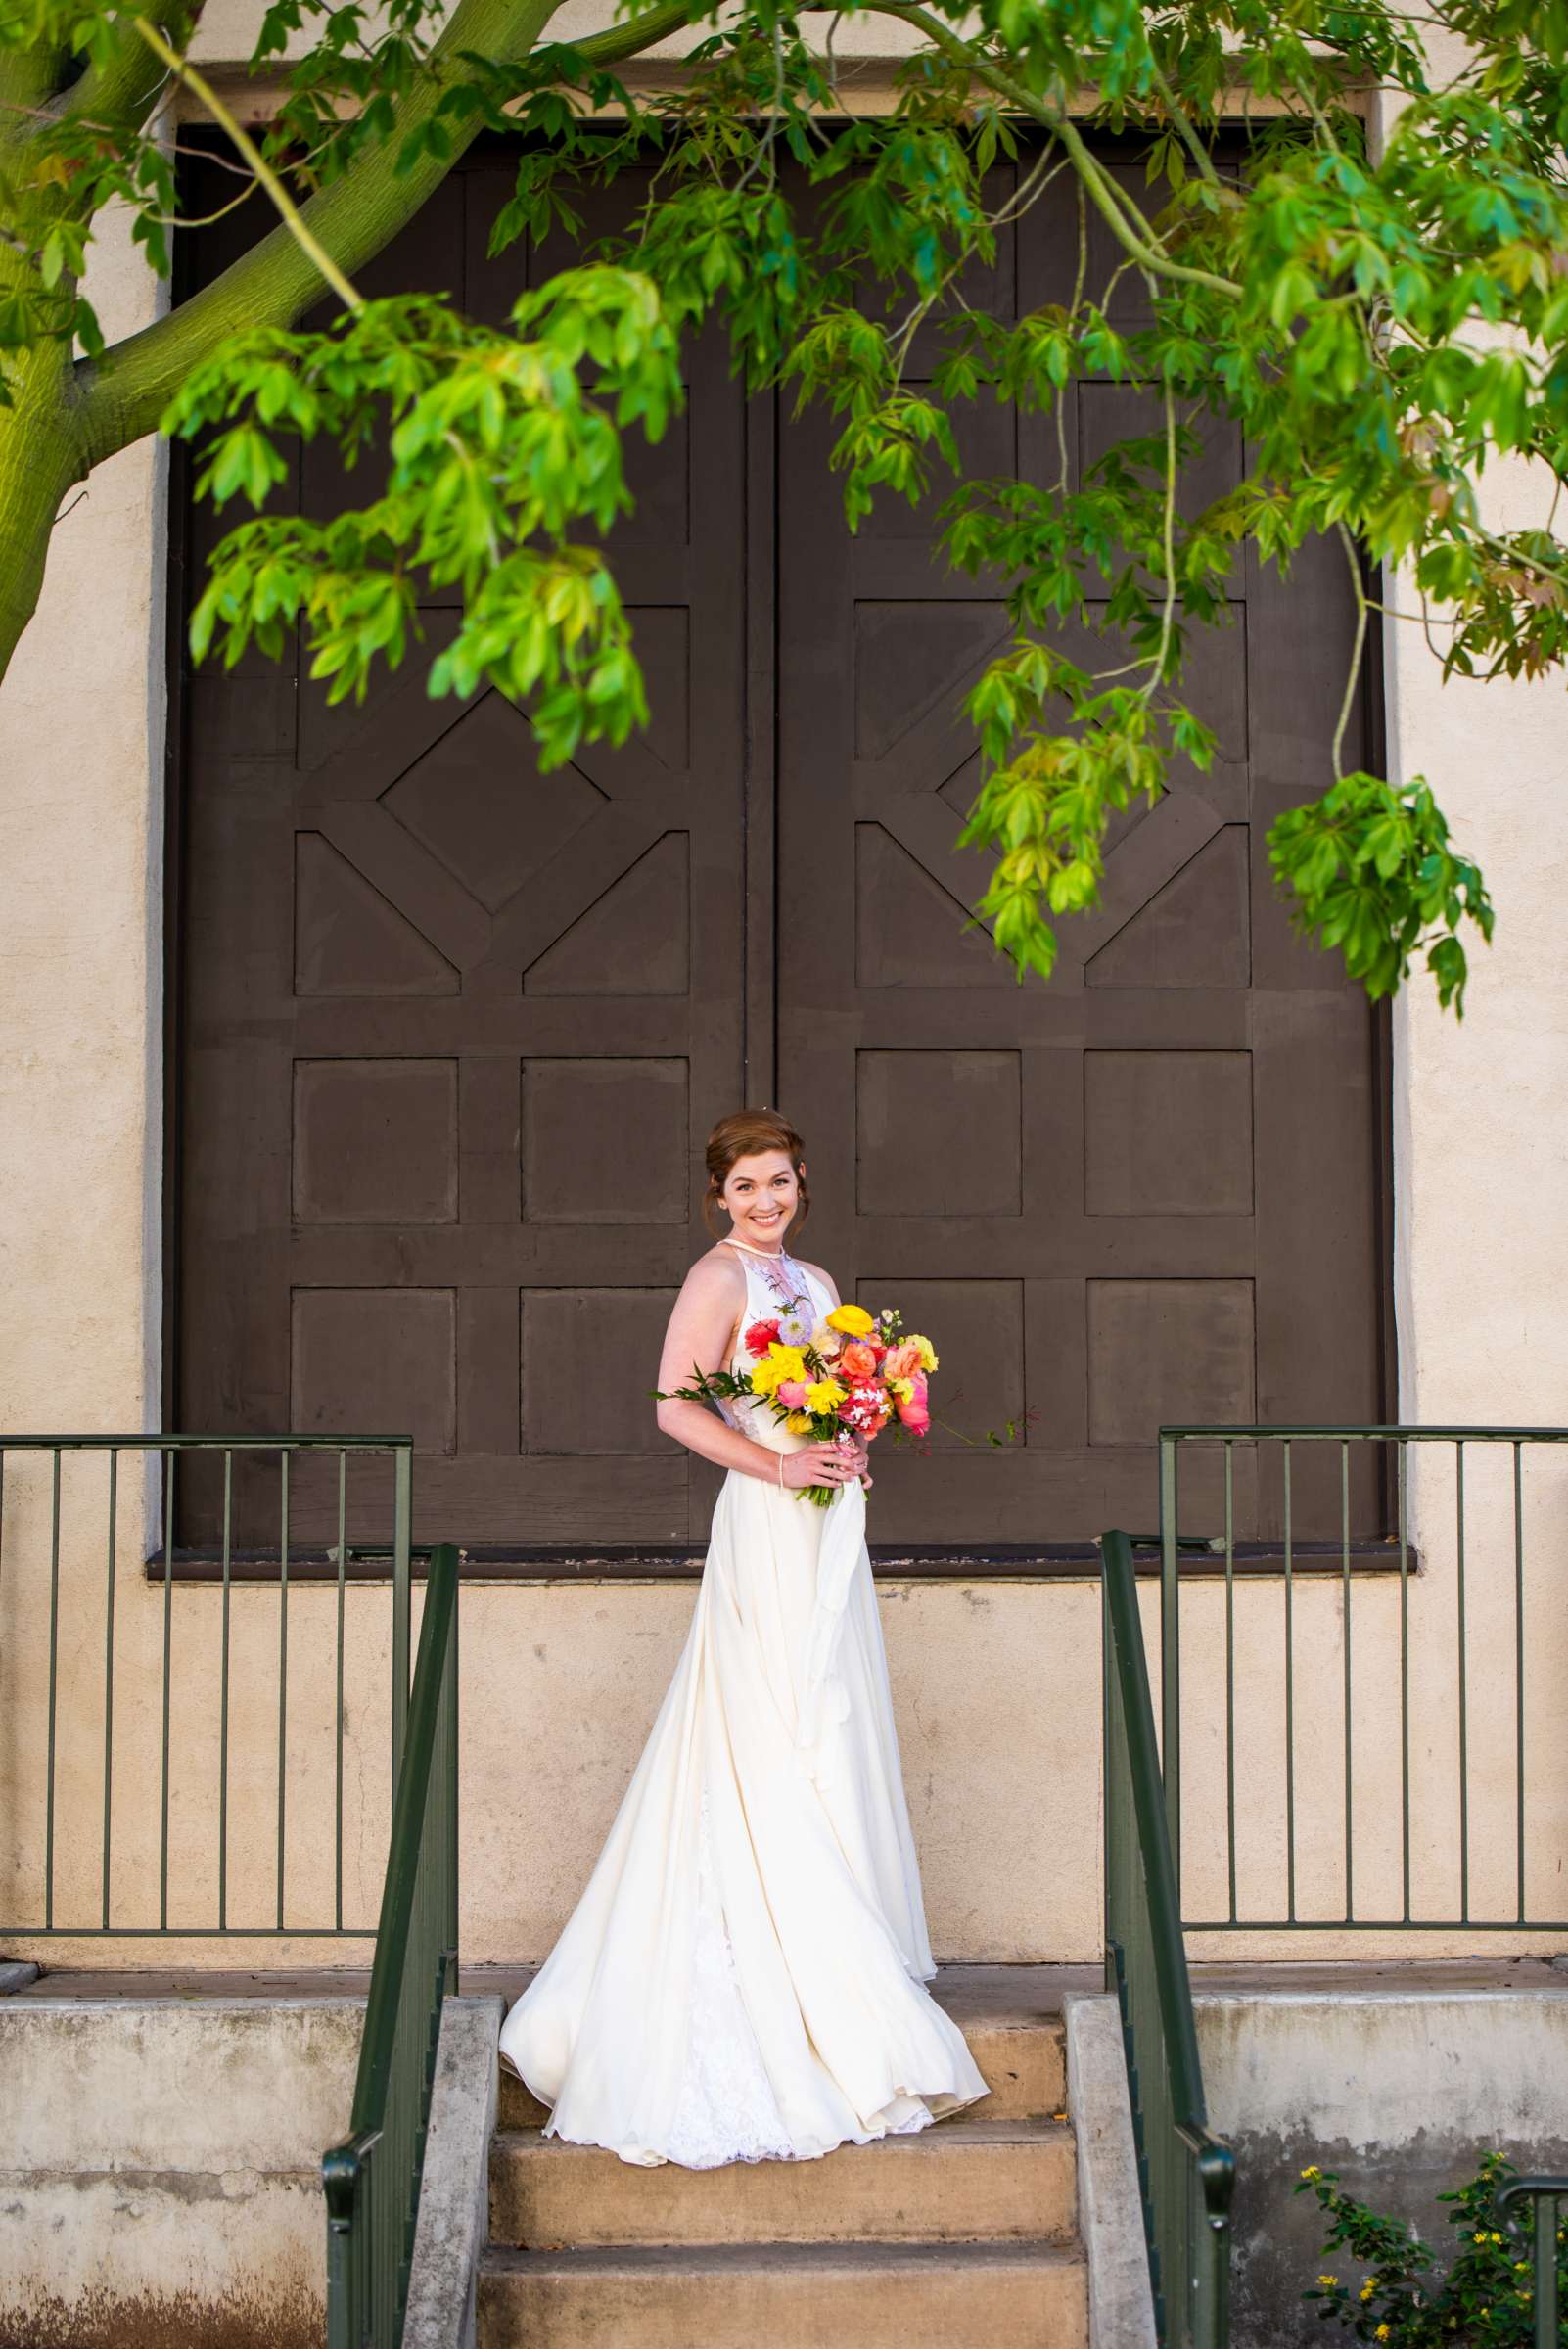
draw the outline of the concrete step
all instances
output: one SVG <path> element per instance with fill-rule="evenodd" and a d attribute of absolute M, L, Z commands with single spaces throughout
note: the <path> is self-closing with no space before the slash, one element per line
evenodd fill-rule
<path fill-rule="evenodd" d="M 1065 2033 L 1060 2011 L 1042 2010 L 1030 1987 L 1035 1968 L 977 1967 L 945 1969 L 933 1986 L 933 1995 L 960 2026 L 991 2094 L 981 2110 L 991 2119 L 1040 2118 L 1060 2114 L 1065 2105 Z M 509 2130 L 540 2128 L 548 2112 L 509 2068 L 500 2067 L 499 2127 Z"/>
<path fill-rule="evenodd" d="M 708 2171 L 629 2165 L 600 2148 L 574 2145 L 528 2131 L 498 2133 L 491 2145 L 490 2240 L 497 2245 L 530 2249 L 710 2244 L 1071 2240 L 1076 2227 L 1076 2151 L 1070 2129 L 1054 2121 L 975 2119 L 963 2114 L 907 2137 L 891 2136 L 864 2146 L 845 2145 L 821 2160 L 739 2163 Z"/>
<path fill-rule="evenodd" d="M 480 2270 L 477 2316 L 478 2349 L 1087 2349 L 1087 2278 L 1080 2255 L 1046 2242 L 948 2245 L 871 2243 L 579 2250 L 553 2252 L 491 2251 Z"/>

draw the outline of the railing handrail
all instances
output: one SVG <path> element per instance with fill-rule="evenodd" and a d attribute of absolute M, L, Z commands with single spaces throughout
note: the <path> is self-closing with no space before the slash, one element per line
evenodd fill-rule
<path fill-rule="evenodd" d="M 1561 1425 L 1536 1426 L 1494 1422 L 1442 1425 L 1431 1423 L 1321 1423 L 1298 1425 L 1279 1423 L 1238 1423 L 1160 1426 L 1159 1440 L 1237 1440 L 1242 1439 L 1315 1440 L 1397 1440 L 1418 1442 L 1493 1441 L 1568 1442 L 1568 1427 Z"/>
<path fill-rule="evenodd" d="M 1208 2128 L 1191 1989 L 1169 1837 L 1149 1678 L 1138 1612 L 1130 1540 L 1117 1529 L 1101 1537 L 1103 1566 L 1113 1632 L 1113 1653 L 1121 1681 L 1130 1771 L 1147 1895 L 1164 2042 L 1176 2128 L 1193 2151 L 1208 2160 L 1221 2155 L 1220 2169 L 1228 2177 L 1234 2170 L 1233 2153 Z"/>
<path fill-rule="evenodd" d="M 1104 1655 L 1105 1920 L 1107 1984 L 1118 2000 L 1156 2330 L 1162 2349 L 1228 2349 L 1229 2214 L 1235 2180 L 1234 2153 L 1209 2127 L 1161 1763 L 1129 1536 L 1120 1528 L 1101 1536 Z"/>
<path fill-rule="evenodd" d="M 338 1451 L 412 1450 L 413 1438 L 407 1434 L 306 1435 L 294 1433 L 253 1435 L 171 1433 L 165 1434 L 143 1430 L 126 1433 L 48 1434 L 0 1432 L 0 1450 L 80 1450 L 171 1451 L 199 1449 L 217 1451 Z"/>
<path fill-rule="evenodd" d="M 420 1849 L 434 1762 L 443 1667 L 456 1617 L 459 1561 L 455 1545 L 438 1545 L 432 1558 L 407 1720 L 403 1758 L 392 1816 L 386 1877 L 350 2122 L 353 2136 L 381 2129 L 384 2117 L 392 2049 L 417 1886 Z"/>
<path fill-rule="evenodd" d="M 322 2179 L 328 2213 L 328 2341 L 394 2349 L 401 2336 L 404 2292 L 418 2208 L 440 2004 L 455 1986 L 457 1948 L 456 1887 L 455 1751 L 447 1755 L 452 1813 L 434 1827 L 447 1842 L 444 1891 L 430 1894 L 428 1823 L 440 1739 L 456 1744 L 455 1677 L 459 1554 L 454 1544 L 440 1544 L 432 1555 L 392 1820 L 388 1861 L 347 2137 L 323 2154 Z M 366 2189 L 369 2158 L 388 2130 L 390 2109 L 397 2112 L 404 2129 L 415 2114 L 410 2148 L 405 2153 L 395 2240 L 383 2213 L 381 2236 Z M 399 2033 L 412 1942 L 417 1928 L 429 1937 L 432 1898 L 445 1911 L 435 1919 L 436 1963 L 423 2034 Z M 365 2280 L 377 2265 L 398 2277 L 382 2303 L 390 2316 L 385 2333 L 366 2331 L 367 2302 L 377 2297 Z"/>

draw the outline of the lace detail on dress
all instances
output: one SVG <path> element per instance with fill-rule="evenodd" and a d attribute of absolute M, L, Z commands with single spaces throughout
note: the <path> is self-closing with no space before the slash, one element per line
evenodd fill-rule
<path fill-rule="evenodd" d="M 749 1253 L 737 1252 L 748 1282 L 736 1342 L 727 1367 L 744 1376 L 756 1360 L 745 1345 L 745 1331 L 759 1318 L 778 1318 L 781 1336 L 788 1343 L 807 1343 L 821 1313 L 827 1312 L 826 1300 L 818 1298 L 809 1274 L 792 1258 L 784 1255 L 779 1264 L 760 1261 Z M 734 1431 L 754 1436 L 753 1415 L 759 1404 L 746 1398 L 714 1399 L 719 1415 Z"/>
<path fill-rule="evenodd" d="M 719 1903 L 713 1859 L 708 1795 L 705 1786 L 700 1807 L 697 1913 L 693 1952 L 686 2062 L 668 2150 L 670 2161 L 695 2169 L 717 2167 L 731 2162 L 793 2157 L 793 2148 L 780 2116 L 740 1990 L 734 1958 Z"/>

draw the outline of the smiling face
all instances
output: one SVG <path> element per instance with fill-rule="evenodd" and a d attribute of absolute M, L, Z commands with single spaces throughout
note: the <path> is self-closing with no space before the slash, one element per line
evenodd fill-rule
<path fill-rule="evenodd" d="M 785 1151 L 774 1150 L 738 1158 L 727 1174 L 720 1195 L 731 1216 L 731 1235 L 752 1246 L 775 1252 L 781 1248 L 785 1231 L 797 1210 L 801 1190 L 795 1169 Z"/>

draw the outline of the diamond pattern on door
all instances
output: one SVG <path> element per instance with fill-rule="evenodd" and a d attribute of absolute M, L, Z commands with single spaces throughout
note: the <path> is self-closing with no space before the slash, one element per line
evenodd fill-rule
<path fill-rule="evenodd" d="M 1057 974 L 1023 986 L 965 915 L 988 882 L 991 860 L 956 841 L 981 780 L 978 742 L 960 702 L 1010 626 L 999 580 L 953 576 L 934 553 L 932 523 L 886 496 L 852 538 L 830 464 L 833 422 L 808 414 L 780 444 L 779 1091 L 806 1133 L 816 1199 L 811 1238 L 841 1282 L 882 1302 L 928 1293 L 965 1366 L 951 1387 L 944 1325 L 929 1330 L 945 1360 L 934 1401 L 974 1442 L 945 1438 L 940 1461 L 889 1454 L 876 1478 L 876 1530 L 888 1542 L 1041 1544 L 1156 1522 L 1155 1435 L 1163 1418 L 1376 1419 L 1381 1405 L 1377 1021 L 1334 962 L 1299 946 L 1272 887 L 1263 836 L 1273 813 L 1329 782 L 1324 715 L 1340 698 L 1354 621 L 1344 571 L 1310 548 L 1288 581 L 1239 557 L 1228 586 L 1230 625 L 1195 632 L 1186 691 L 1219 739 L 1207 772 L 1176 760 L 1159 803 L 1122 810 L 1109 826 L 1102 900 L 1093 915 L 1060 924 Z M 989 298 L 1015 317 L 1067 295 L 1078 249 L 1071 195 L 1057 191 L 1016 224 Z M 1112 442 L 1161 413 L 1140 387 L 1083 383 L 1062 419 L 1071 484 Z M 1241 454 L 1233 434 L 1215 429 L 1184 474 L 1186 510 L 1233 483 Z M 1048 487 L 1062 463 L 1054 419 L 1017 416 L 1016 460 L 1023 478 Z M 1237 1488 L 1249 1534 L 1278 1532 L 1279 1495 L 1260 1495 L 1250 1469 Z M 1060 649 L 1094 668 L 1128 657 L 1115 641 L 1064 626 Z M 1028 1440 L 994 1451 L 985 1439 L 1016 1407 Z M 1376 1522 L 1371 1490 L 1352 1496 L 1359 1522 Z"/>
<path fill-rule="evenodd" d="M 706 1236 L 695 1215 L 702 1139 L 741 1096 L 743 658 L 743 410 L 719 341 L 709 336 L 687 351 L 689 410 L 656 450 L 625 443 L 638 507 L 611 542 L 652 708 L 652 725 L 622 750 L 585 743 L 563 769 L 541 771 L 527 712 L 492 688 L 464 703 L 429 696 L 424 672 L 455 620 L 438 595 L 422 614 L 428 646 L 357 707 L 334 707 L 302 676 L 287 732 L 247 675 L 194 675 L 186 847 L 192 905 L 226 909 L 188 939 L 180 1419 L 209 1427 L 412 1430 L 419 1535 L 481 1545 L 571 1540 L 686 1542 L 702 1532 L 717 1478 L 658 1431 L 651 1395 L 668 1303 Z M 501 201 L 506 171 L 482 156 L 453 176 L 381 269 L 396 284 L 461 256 L 465 306 L 494 315 L 545 265 L 526 245 L 490 261 L 475 220 Z M 318 512 L 360 492 L 357 480 L 315 462 L 300 477 Z M 331 1534 L 307 1478 L 300 1486 L 298 1540 Z M 193 1508 L 185 1537 L 211 1533 Z"/>
<path fill-rule="evenodd" d="M 1382 1401 L 1378 1026 L 1360 993 L 1291 933 L 1263 847 L 1268 821 L 1326 783 L 1324 712 L 1338 706 L 1355 622 L 1338 548 L 1303 548 L 1287 580 L 1239 556 L 1226 586 L 1231 625 L 1194 633 L 1189 694 L 1219 738 L 1208 772 L 1177 761 L 1158 802 L 1115 816 L 1099 909 L 1061 928 L 1056 977 L 1021 986 L 969 913 L 991 862 L 955 842 L 980 782 L 979 745 L 960 705 L 1010 627 L 1001 579 L 953 576 L 932 550 L 943 479 L 916 509 L 886 499 L 852 538 L 829 459 L 833 421 L 746 401 L 717 336 L 687 348 L 689 407 L 657 447 L 624 444 L 636 505 L 611 545 L 649 686 L 651 726 L 619 750 L 583 744 L 564 770 L 540 773 L 526 712 L 498 692 L 433 701 L 424 670 L 457 624 L 452 589 L 430 592 L 422 654 L 356 708 L 258 656 L 185 683 L 177 1418 L 240 1432 L 296 1424 L 415 1433 L 420 1535 L 484 1545 L 689 1543 L 702 1537 L 717 1476 L 658 1434 L 650 1394 L 668 1301 L 709 1239 L 697 1214 L 706 1131 L 752 1091 L 783 1105 L 806 1134 L 814 1204 L 805 1245 L 851 1297 L 900 1304 L 943 1354 L 930 1459 L 883 1449 L 871 1530 L 892 1546 L 1051 1544 L 1155 1519 L 1154 1434 L 1160 1417 L 1379 1418 Z M 572 253 L 563 238 L 487 257 L 487 224 L 512 189 L 513 158 L 480 146 L 370 275 L 377 288 L 448 285 L 473 314 L 492 318 Z M 998 238 L 995 266 L 967 274 L 963 298 L 1010 319 L 1070 295 L 1078 228 L 1064 184 Z M 970 470 L 1058 480 L 1056 422 L 984 402 L 957 425 Z M 1062 416 L 1069 480 L 1152 412 L 1139 386 L 1079 385 Z M 362 490 L 318 447 L 296 464 L 291 494 L 321 513 Z M 1234 480 L 1239 449 L 1212 432 L 1182 487 L 1188 505 Z M 1281 1498 L 1238 1461 L 1237 1531 L 1277 1533 Z M 232 212 L 200 233 L 209 276 L 255 227 Z M 640 196 L 630 183 L 584 198 L 590 241 Z M 300 1477 L 299 1540 L 334 1538 L 335 1520 Z M 1063 631 L 1075 659 L 1117 660 L 1116 645 Z M 214 527 L 200 509 L 190 520 L 190 575 Z M 927 378 L 936 345 L 919 330 L 909 381 Z M 196 1494 L 181 1538 L 211 1534 Z M 1134 315 L 1140 291 L 1124 279 L 1114 315 Z"/>

